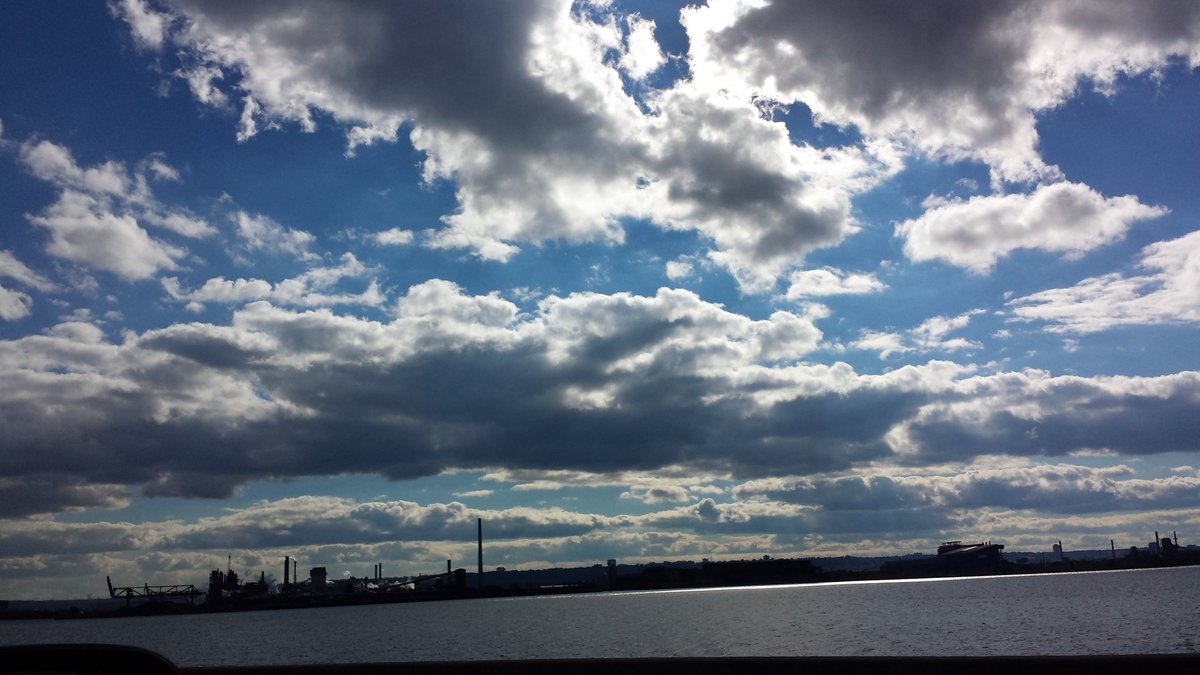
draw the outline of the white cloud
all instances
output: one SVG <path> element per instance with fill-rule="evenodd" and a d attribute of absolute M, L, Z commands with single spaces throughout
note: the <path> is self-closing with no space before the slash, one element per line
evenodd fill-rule
<path fill-rule="evenodd" d="M 122 164 L 110 161 L 92 168 L 83 168 L 78 165 L 67 148 L 48 141 L 40 141 L 35 143 L 24 143 L 20 149 L 21 160 L 34 176 L 61 188 L 68 188 L 96 195 L 111 195 L 116 196 L 132 194 L 133 182 Z"/>
<path fill-rule="evenodd" d="M 465 296 L 458 285 L 448 281 L 435 279 L 411 287 L 406 295 L 396 300 L 395 313 L 402 318 L 420 321 L 431 320 L 440 327 L 445 327 L 450 323 L 466 328 L 503 329 L 516 320 L 518 315 L 517 307 L 495 293 L 484 296 Z"/>
<path fill-rule="evenodd" d="M 317 267 L 273 285 L 260 279 L 245 279 L 227 280 L 222 277 L 209 279 L 200 287 L 191 291 L 183 289 L 177 277 L 162 278 L 162 287 L 173 300 L 188 303 L 189 308 L 198 311 L 206 303 L 241 304 L 266 299 L 276 304 L 307 307 L 345 305 L 380 306 L 387 300 L 380 291 L 376 281 L 372 280 L 367 289 L 357 294 L 328 292 L 344 278 L 358 278 L 371 275 L 372 271 L 366 267 L 350 252 L 342 256 L 342 264 L 334 267 Z"/>
<path fill-rule="evenodd" d="M 936 316 L 928 319 L 910 332 L 915 339 L 918 346 L 929 348 L 935 347 L 945 349 L 946 342 L 945 337 L 948 333 L 965 328 L 970 322 L 972 317 L 981 314 L 983 310 L 975 309 L 953 317 Z"/>
<path fill-rule="evenodd" d="M 272 253 L 289 255 L 301 260 L 315 260 L 319 257 L 308 248 L 315 242 L 315 237 L 308 232 L 285 227 L 268 216 L 259 214 L 251 214 L 239 210 L 231 215 L 238 236 L 248 249 Z"/>
<path fill-rule="evenodd" d="M 181 177 L 178 170 L 166 163 L 162 156 L 152 156 L 144 162 L 156 180 L 175 182 L 181 182 Z"/>
<path fill-rule="evenodd" d="M 691 277 L 694 271 L 694 266 L 690 261 L 684 260 L 675 260 L 666 262 L 665 270 L 666 276 L 673 281 L 677 281 Z"/>
<path fill-rule="evenodd" d="M 914 261 L 942 260 L 980 274 L 989 272 L 1000 258 L 1017 249 L 1035 249 L 1063 253 L 1070 257 L 1078 257 L 1088 251 L 1120 239 L 1134 222 L 1163 216 L 1167 209 L 1143 205 L 1133 196 L 1106 198 L 1084 185 L 1066 182 L 1039 186 L 1032 193 L 973 197 L 967 201 L 954 200 L 938 203 L 918 218 L 897 225 L 896 234 L 905 239 L 905 253 Z"/>
<path fill-rule="evenodd" d="M 519 492 L 538 491 L 559 491 L 573 489 L 626 488 L 620 495 L 619 499 L 636 500 L 647 504 L 670 503 L 684 503 L 693 499 L 692 494 L 725 494 L 722 488 L 708 484 L 715 480 L 728 480 L 728 474 L 717 474 L 701 472 L 683 466 L 666 466 L 653 471 L 630 471 L 596 472 L 573 470 L 495 469 L 488 472 L 480 480 L 512 484 L 511 490 Z"/>
<path fill-rule="evenodd" d="M 1151 244 L 1142 250 L 1138 266 L 1151 273 L 1139 276 L 1116 273 L 1086 279 L 1069 288 L 1052 289 L 1013 299 L 1008 304 L 1018 320 L 1046 322 L 1050 332 L 1087 334 L 1125 325 L 1146 325 L 1200 322 L 1200 230 L 1175 239 Z"/>
<path fill-rule="evenodd" d="M 132 34 L 138 47 L 155 51 L 161 50 L 164 44 L 170 16 L 154 11 L 142 0 L 109 0 L 109 9 L 114 15 L 123 19 L 130 25 Z"/>
<path fill-rule="evenodd" d="M 655 22 L 634 14 L 626 17 L 628 32 L 625 38 L 626 48 L 620 59 L 620 66 L 633 80 L 642 80 L 662 66 L 667 61 L 654 37 Z"/>
<path fill-rule="evenodd" d="M 120 162 L 110 161 L 91 168 L 81 167 L 67 148 L 48 141 L 30 142 L 19 145 L 20 159 L 34 176 L 55 186 L 59 191 L 57 201 L 37 215 L 27 215 L 30 222 L 48 230 L 52 236 L 46 250 L 49 254 L 110 272 L 129 280 L 148 279 L 159 271 L 176 269 L 176 262 L 186 254 L 186 250 L 150 236 L 140 223 L 153 225 L 187 237 L 198 238 L 215 234 L 216 229 L 184 208 L 166 206 L 155 198 L 149 186 L 150 178 L 161 180 L 179 180 L 178 171 L 166 164 L 160 154 L 151 155 L 131 172 Z"/>
<path fill-rule="evenodd" d="M 8 289 L 0 284 L 0 318 L 10 322 L 30 315 L 32 304 L 32 300 L 28 294 L 18 291 Z"/>
<path fill-rule="evenodd" d="M 794 271 L 789 277 L 789 286 L 784 298 L 794 301 L 809 297 L 821 297 L 841 295 L 858 295 L 876 293 L 887 289 L 886 285 L 871 274 L 848 273 L 834 268 Z"/>
<path fill-rule="evenodd" d="M 151 278 L 161 270 L 171 270 L 177 268 L 176 261 L 185 255 L 186 251 L 150 237 L 133 216 L 114 214 L 104 201 L 70 189 L 60 192 L 58 201 L 43 211 L 42 215 L 28 217 L 31 222 L 49 231 L 52 237 L 46 249 L 49 254 L 113 273 L 127 280 L 139 280 Z"/>
<path fill-rule="evenodd" d="M 461 498 L 482 498 L 491 496 L 494 494 L 494 490 L 483 489 L 475 490 L 451 493 L 456 497 Z"/>
<path fill-rule="evenodd" d="M 405 246 L 411 244 L 414 240 L 414 233 L 410 230 L 399 228 L 389 228 L 391 229 L 368 234 L 367 238 L 380 246 Z"/>
<path fill-rule="evenodd" d="M 1145 509 L 1196 506 L 1195 492 L 1200 486 L 1200 479 L 1194 476 L 1175 476 L 1151 479 L 1137 478 L 1134 470 L 1123 464 L 1100 468 L 1068 464 L 1046 464 L 992 468 L 970 464 L 954 467 L 948 472 L 932 469 L 895 469 L 883 474 L 819 478 L 801 477 L 757 479 L 735 486 L 732 491 L 735 499 L 753 501 L 774 500 L 797 504 L 820 506 L 826 511 L 857 510 L 878 511 L 925 507 L 977 509 L 989 506 L 1063 513 L 1099 513 L 1130 509 Z"/>
<path fill-rule="evenodd" d="M 674 485 L 661 485 L 626 491 L 620 494 L 620 498 L 640 501 L 646 504 L 679 503 L 691 502 L 692 496 L 684 486 Z"/>
<path fill-rule="evenodd" d="M 57 286 L 42 275 L 34 271 L 23 263 L 10 251 L 0 249 L 0 278 L 9 278 L 25 286 L 44 292 L 53 292 L 57 290 Z"/>
<path fill-rule="evenodd" d="M 255 117 L 261 114 L 261 106 L 253 97 L 248 95 L 242 98 L 243 108 L 237 127 L 236 140 L 240 143 L 244 143 L 257 134 L 258 128 Z M 218 105 L 222 104 L 226 97 L 211 85 L 213 77 L 207 80 L 208 87 L 205 91 L 205 96 L 199 97 L 202 102 Z M 220 73 L 218 69 L 209 69 Z M 188 76 L 190 82 L 194 76 Z"/>
<path fill-rule="evenodd" d="M 225 108 L 228 103 L 228 96 L 214 83 L 223 78 L 223 71 L 219 68 L 208 66 L 197 66 L 189 69 L 177 71 L 176 76 L 184 79 L 193 95 L 199 102 L 218 108 Z"/>
<path fill-rule="evenodd" d="M 619 70 L 646 75 L 662 59 L 647 20 L 631 19 L 626 33 L 606 9 L 572 10 L 568 2 L 528 3 L 515 8 L 445 5 L 435 17 L 403 4 L 371 6 L 350 14 L 335 3 L 314 3 L 280 21 L 281 9 L 242 10 L 180 2 L 181 26 L 172 39 L 196 62 L 197 98 L 218 105 L 213 88 L 222 83 L 245 102 L 237 138 L 245 140 L 267 126 L 295 123 L 307 131 L 315 127 L 314 111 L 326 113 L 347 127 L 348 150 L 360 144 L 395 140 L 404 123 L 410 123 L 409 140 L 425 155 L 425 180 L 453 180 L 459 207 L 423 240 L 427 247 L 468 249 L 486 260 L 509 261 L 523 242 L 623 242 L 622 219 L 647 219 L 663 229 L 696 231 L 717 245 L 711 258 L 731 271 L 747 292 L 769 292 L 778 275 L 816 248 L 834 245 L 855 231 L 849 199 L 900 168 L 900 158 L 889 143 L 820 151 L 792 143 L 783 124 L 765 120 L 753 100 L 685 79 L 667 91 L 646 91 L 640 102 L 627 92 Z M 425 44 L 460 44 L 453 52 L 425 48 Z M 454 81 L 428 75 L 453 69 Z M 395 69 L 393 63 L 417 64 L 412 68 Z M 238 77 L 216 78 L 211 69 Z"/>
<path fill-rule="evenodd" d="M 912 347 L 906 345 L 903 336 L 897 333 L 880 331 L 864 330 L 858 339 L 851 343 L 850 348 L 878 352 L 881 359 L 887 359 L 893 354 L 913 351 Z"/>
<path fill-rule="evenodd" d="M 948 352 L 981 348 L 980 343 L 962 338 L 947 338 L 948 334 L 966 327 L 974 316 L 981 314 L 983 310 L 975 309 L 953 317 L 935 316 L 924 321 L 919 325 L 903 333 L 863 331 L 859 339 L 853 342 L 850 346 L 856 349 L 879 352 L 880 358 L 885 359 L 896 353 L 937 351 Z"/>

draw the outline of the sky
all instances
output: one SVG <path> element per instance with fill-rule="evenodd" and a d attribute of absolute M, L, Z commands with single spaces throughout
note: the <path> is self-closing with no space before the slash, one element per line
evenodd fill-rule
<path fill-rule="evenodd" d="M 1144 546 L 1156 530 L 1200 543 L 1200 75 L 1200 3 L 1155 1 L 869 2 L 388 2 L 137 0 L 61 4 L 8 0 L 0 5 L 0 599 L 103 596 L 105 574 L 119 584 L 200 583 L 230 555 L 238 572 L 277 574 L 285 554 L 340 575 L 436 573 L 447 558 L 473 570 L 475 518 L 484 518 L 487 569 L 671 560 L 930 552 L 941 540 L 994 540 L 1012 551 Z"/>

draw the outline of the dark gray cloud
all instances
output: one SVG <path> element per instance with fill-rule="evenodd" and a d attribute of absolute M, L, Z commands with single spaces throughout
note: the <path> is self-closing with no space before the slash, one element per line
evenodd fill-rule
<path fill-rule="evenodd" d="M 977 390 L 969 400 L 931 408 L 928 413 L 906 425 L 906 431 L 920 450 L 913 461 L 924 462 L 991 454 L 1061 456 L 1074 451 L 1103 450 L 1131 456 L 1177 451 L 1192 452 L 1200 448 L 1200 417 L 1195 413 L 1200 405 L 1200 374 L 1188 372 L 1157 378 L 1095 378 L 1061 377 L 1046 381 L 1009 374 Z"/>
<path fill-rule="evenodd" d="M 1044 165 L 1037 151 L 1036 112 L 1054 107 L 1074 94 L 1080 80 L 1090 79 L 1102 88 L 1112 87 L 1119 74 L 1141 73 L 1164 67 L 1179 56 L 1196 62 L 1195 44 L 1200 37 L 1200 11 L 1194 3 L 1165 0 L 1141 3 L 1007 0 L 1001 2 L 963 3 L 946 0 L 921 0 L 914 2 L 865 1 L 833 3 L 815 1 L 773 2 L 749 9 L 729 25 L 705 15 L 713 11 L 702 7 L 688 15 L 689 33 L 704 58 L 698 68 L 772 98 L 804 101 L 820 119 L 839 124 L 855 124 L 869 134 L 898 136 L 931 154 L 952 159 L 973 158 L 988 162 L 997 178 L 1026 181 L 1058 175 L 1056 169 Z"/>
<path fill-rule="evenodd" d="M 1147 479 L 1137 478 L 1134 470 L 1124 465 L 1099 468 L 1070 464 L 1051 464 L 1000 468 L 969 468 L 953 474 L 924 473 L 844 477 L 824 479 L 765 479 L 750 481 L 733 488 L 734 497 L 745 500 L 767 500 L 818 507 L 824 512 L 848 511 L 855 512 L 918 511 L 929 514 L 944 514 L 957 510 L 1003 508 L 1050 514 L 1090 514 L 1127 511 L 1200 507 L 1200 480 L 1194 475 Z"/>
<path fill-rule="evenodd" d="M 799 364 L 821 335 L 809 319 L 783 312 L 755 322 L 681 291 L 661 291 L 654 297 L 588 294 L 547 299 L 537 313 L 519 318 L 515 307 L 493 296 L 468 296 L 444 281 L 416 286 L 397 303 L 397 320 L 382 324 L 321 311 L 295 312 L 257 302 L 235 313 L 232 325 L 180 324 L 108 345 L 92 333 L 63 331 L 0 344 L 0 362 L 11 385 L 0 396 L 6 434 L 0 450 L 0 476 L 18 481 L 30 475 L 68 488 L 44 493 L 62 509 L 113 498 L 112 490 L 84 494 L 79 486 L 132 484 L 155 496 L 226 497 L 238 485 L 254 479 L 366 472 L 404 480 L 458 468 L 565 470 L 596 472 L 653 471 L 672 466 L 742 478 L 841 471 L 886 459 L 910 465 L 963 460 L 983 454 L 1060 455 L 1080 450 L 1109 450 L 1129 455 L 1196 450 L 1200 379 L 1194 372 L 1156 378 L 1048 378 L 1032 372 L 962 378 L 964 368 L 940 362 L 864 377 L 842 363 L 832 367 Z"/>
<path fill-rule="evenodd" d="M 0 519 L 51 513 L 67 510 L 108 509 L 120 508 L 128 505 L 131 495 L 123 485 L 84 482 L 83 478 L 61 475 L 48 475 L 26 474 L 16 478 L 0 478 Z"/>
<path fill-rule="evenodd" d="M 554 1 L 519 2 L 504 0 L 482 4 L 461 0 L 395 3 L 384 0 L 357 0 L 350 8 L 343 2 L 280 0 L 249 5 L 201 0 L 173 0 L 170 4 L 190 21 L 189 36 L 221 35 L 236 41 L 251 37 L 280 51 L 270 58 L 301 68 L 304 80 L 329 84 L 329 96 L 342 97 L 326 103 L 331 112 L 342 113 L 339 105 L 363 107 L 360 119 L 375 114 L 400 114 L 420 124 L 434 120 L 439 127 L 471 133 L 510 150 L 548 148 L 562 143 L 587 144 L 595 139 L 595 118 L 562 94 L 551 91 L 525 67 L 534 26 L 556 10 Z M 230 65 L 243 67 L 253 92 L 253 79 L 270 75 L 253 71 L 267 56 L 239 50 L 242 45 L 224 52 L 214 45 L 212 56 L 230 58 Z M 295 100 L 295 104 L 319 106 L 320 100 Z M 284 97 L 299 97 L 301 92 L 287 91 Z M 267 100 L 268 107 L 287 103 Z M 479 101 L 486 101 L 486 113 L 480 109 Z"/>

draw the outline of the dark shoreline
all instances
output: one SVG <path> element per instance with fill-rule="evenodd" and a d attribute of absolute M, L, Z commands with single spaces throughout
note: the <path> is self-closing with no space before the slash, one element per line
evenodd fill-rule
<path fill-rule="evenodd" d="M 795 579 L 763 578 L 723 579 L 721 583 L 705 583 L 703 579 L 681 577 L 677 575 L 624 575 L 611 584 L 589 583 L 551 587 L 516 588 L 450 589 L 379 594 L 331 595 L 310 594 L 278 595 L 225 599 L 221 605 L 191 604 L 180 602 L 142 602 L 105 610 L 85 611 L 76 607 L 54 610 L 22 609 L 0 609 L 0 620 L 70 620 L 282 610 L 489 598 L 520 597 L 607 592 L 698 589 L 702 588 L 747 587 L 787 584 L 810 584 L 867 581 L 893 581 L 982 576 L 1028 575 L 1096 571 L 1113 571 L 1198 566 L 1200 559 L 1188 559 L 1171 561 L 1154 558 L 1103 560 L 1066 560 L 1047 563 L 1004 563 L 1000 566 L 976 569 L 941 569 L 919 574 L 872 571 L 825 571 L 814 568 L 812 573 Z M 649 566 L 648 570 L 665 568 Z"/>

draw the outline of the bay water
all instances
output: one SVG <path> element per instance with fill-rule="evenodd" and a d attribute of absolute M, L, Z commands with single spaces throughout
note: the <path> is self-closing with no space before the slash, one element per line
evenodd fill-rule
<path fill-rule="evenodd" d="M 157 651 L 181 666 L 494 659 L 718 656 L 941 656 L 1131 654 L 1200 652 L 1200 566 L 1166 569 L 664 591 L 582 594 L 233 613 L 63 621 L 9 621 L 0 623 L 0 644 L 63 643 L 105 643 L 134 645 Z"/>

